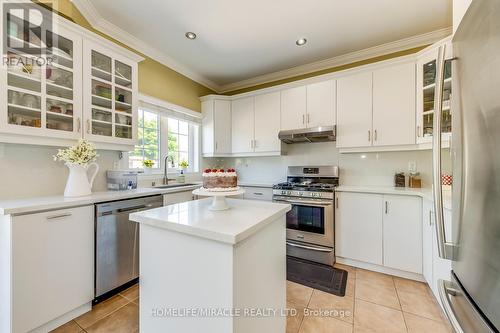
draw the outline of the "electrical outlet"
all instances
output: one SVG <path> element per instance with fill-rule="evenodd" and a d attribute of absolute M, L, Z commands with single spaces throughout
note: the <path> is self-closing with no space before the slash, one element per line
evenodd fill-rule
<path fill-rule="evenodd" d="M 417 172 L 417 165 L 416 161 L 409 161 L 408 164 L 408 169 L 410 173 L 414 173 Z"/>

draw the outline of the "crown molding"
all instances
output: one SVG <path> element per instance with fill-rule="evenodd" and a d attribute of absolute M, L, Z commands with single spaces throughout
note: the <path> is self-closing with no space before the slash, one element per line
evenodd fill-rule
<path fill-rule="evenodd" d="M 102 17 L 91 3 L 87 0 L 71 0 L 76 7 L 92 26 L 95 29 L 134 49 L 143 54 L 157 61 L 175 71 L 187 77 L 192 80 L 201 84 L 215 91 L 220 91 L 220 86 L 219 85 L 193 71 L 169 57 L 162 52 L 153 47 L 106 20 Z"/>
<path fill-rule="evenodd" d="M 452 34 L 452 27 L 445 28 L 399 40 L 334 57 L 303 65 L 298 66 L 283 70 L 258 76 L 248 79 L 228 84 L 221 86 L 219 93 L 223 93 L 267 83 L 311 73 L 368 59 L 413 48 L 432 44 Z"/>
<path fill-rule="evenodd" d="M 71 0 L 76 7 L 94 28 L 124 44 L 153 59 L 196 82 L 197 82 L 211 89 L 219 94 L 298 76 L 303 75 L 368 59 L 421 46 L 432 44 L 452 34 L 452 27 L 445 28 L 399 40 L 315 62 L 298 66 L 283 70 L 258 76 L 251 78 L 223 85 L 220 85 L 212 81 L 171 58 L 164 53 L 139 39 L 106 20 L 101 16 L 89 0 Z"/>

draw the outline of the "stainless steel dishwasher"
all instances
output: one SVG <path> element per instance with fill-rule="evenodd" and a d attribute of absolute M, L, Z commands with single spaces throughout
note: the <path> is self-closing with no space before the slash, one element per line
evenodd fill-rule
<path fill-rule="evenodd" d="M 153 196 L 117 201 L 98 204 L 95 207 L 96 211 L 95 232 L 95 302 L 110 295 L 119 288 L 136 279 L 139 277 L 139 224 L 129 220 L 129 214 L 135 212 L 146 210 L 163 206 L 163 195 Z"/>

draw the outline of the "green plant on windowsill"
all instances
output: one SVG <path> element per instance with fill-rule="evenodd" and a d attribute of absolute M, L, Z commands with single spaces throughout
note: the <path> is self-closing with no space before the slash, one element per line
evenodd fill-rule
<path fill-rule="evenodd" d="M 182 160 L 179 164 L 179 167 L 183 170 L 187 169 L 189 166 L 188 162 L 186 160 Z"/>
<path fill-rule="evenodd" d="M 144 169 L 144 173 L 147 174 L 151 174 L 153 166 L 154 166 L 154 161 L 150 160 L 151 159 L 147 159 L 142 162 Z"/>

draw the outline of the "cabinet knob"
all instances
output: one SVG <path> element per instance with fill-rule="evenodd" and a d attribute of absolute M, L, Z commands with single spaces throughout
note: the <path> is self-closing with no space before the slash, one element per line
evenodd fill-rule
<path fill-rule="evenodd" d="M 371 142 L 371 132 L 372 131 L 368 130 L 368 141 Z"/>

